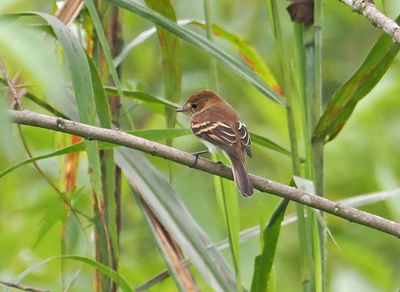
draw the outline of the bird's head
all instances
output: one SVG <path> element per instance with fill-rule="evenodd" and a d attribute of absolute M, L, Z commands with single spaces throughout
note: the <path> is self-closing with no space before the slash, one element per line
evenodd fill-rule
<path fill-rule="evenodd" d="M 190 116 L 194 116 L 199 113 L 204 111 L 213 106 L 217 103 L 221 101 L 221 99 L 215 92 L 208 90 L 202 90 L 200 91 L 195 93 L 189 97 L 189 98 L 181 108 L 177 109 L 177 112 L 181 112 L 189 114 Z"/>

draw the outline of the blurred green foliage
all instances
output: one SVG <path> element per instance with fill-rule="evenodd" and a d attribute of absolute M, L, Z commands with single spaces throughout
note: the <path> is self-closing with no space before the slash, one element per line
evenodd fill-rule
<path fill-rule="evenodd" d="M 360 194 L 397 188 L 400 184 L 400 106 L 399 91 L 400 63 L 397 55 L 389 70 L 378 84 L 358 105 L 341 133 L 326 146 L 326 197 L 335 200 Z M 56 260 L 35 268 L 36 263 L 61 254 L 60 240 L 64 203 L 31 165 L 23 167 L 0 180 L 0 280 L 12 281 L 23 271 L 31 269 L 22 284 L 57 291 L 61 291 L 61 262 Z M 337 243 L 328 240 L 328 291 L 392 291 L 399 287 L 400 271 L 398 239 L 327 215 L 328 225 Z M 363 18 L 338 1 L 325 1 L 323 25 L 323 66 L 324 98 L 327 102 L 332 94 L 361 64 L 379 35 L 379 31 Z M 251 131 L 269 138 L 288 149 L 289 142 L 285 109 L 267 99 L 251 85 L 225 66 L 218 64 L 219 93 L 236 108 Z M 123 209 L 120 260 L 120 272 L 132 287 L 138 286 L 165 269 L 165 264 L 130 193 L 130 187 L 124 178 L 122 195 Z M 211 1 L 211 9 L 215 23 L 239 36 L 254 46 L 274 73 L 278 73 L 278 64 L 265 2 L 260 0 L 238 1 Z M 213 241 L 217 242 L 227 237 L 224 220 L 217 206 L 212 176 L 171 163 L 172 184 L 176 192 L 181 197 L 190 213 Z M 62 107 L 70 97 L 69 77 L 64 72 L 64 61 L 57 69 L 51 60 L 59 58 L 61 53 L 51 44 L 46 57 L 35 55 L 33 51 L 41 50 L 41 33 L 28 31 L 26 38 L 16 35 L 10 38 L 30 42 L 20 48 L 40 74 L 36 76 L 26 68 L 25 83 L 34 85 L 31 90 L 45 100 L 58 100 L 55 106 L 67 114 L 74 114 Z M 154 35 L 142 44 L 134 48 L 123 62 L 121 80 L 124 88 L 147 92 L 154 96 L 163 97 L 159 43 Z M 301 287 L 299 248 L 295 224 L 282 227 L 275 257 L 275 273 L 277 291 L 298 291 Z M 181 103 L 194 91 L 208 86 L 209 55 L 187 43 L 181 41 L 182 81 Z M 254 144 L 254 159 L 248 161 L 248 169 L 253 173 L 287 184 L 291 177 L 290 158 Z M 278 198 L 257 192 L 250 200 L 239 197 L 241 229 L 257 226 L 268 219 L 278 202 Z M 27 158 L 14 125 L 10 134 L 1 124 L 0 155 L 0 169 L 4 169 Z M 165 127 L 165 117 L 131 99 L 124 99 L 122 103 L 132 117 L 136 129 L 159 129 Z M 55 133 L 25 126 L 23 132 L 34 156 L 55 151 Z M 73 194 L 72 206 L 90 213 L 90 189 L 88 181 L 86 159 L 83 154 L 79 168 L 77 186 Z M 16 13 L 31 10 L 53 14 L 54 2 L 50 0 L 24 1 L 13 0 L 0 3 L 0 13 Z M 253 259 L 259 252 L 259 239 L 255 237 L 241 245 L 241 268 L 244 285 L 248 288 L 252 279 Z M 90 291 L 92 284 L 93 270 L 76 262 L 69 262 L 64 278 L 71 280 L 75 271 L 81 270 L 71 291 Z M 123 33 L 126 44 L 142 32 L 152 27 L 151 23 L 131 13 L 123 13 Z M 177 19 L 203 19 L 202 1 L 175 0 Z M 75 222 L 74 251 L 91 256 L 92 235 L 88 231 L 88 221 L 81 225 Z M 367 211 L 396 220 L 400 220 L 400 208 L 392 208 L 400 205 L 400 197 L 363 208 Z M 63 179 L 57 169 L 64 159 L 51 158 L 38 163 L 51 180 L 61 187 Z M 175 138 L 172 146 L 187 151 L 195 151 L 204 147 L 193 135 Z M 293 45 L 292 25 L 285 10 L 286 1 L 280 4 L 285 42 L 290 49 Z M 19 61 L 0 52 L 11 75 L 15 76 L 24 67 Z M 395 0 L 382 0 L 390 16 L 394 17 L 400 13 L 400 3 Z M 175 285 L 170 278 L 154 286 L 153 291 L 175 291 Z M 216 38 L 215 44 L 240 60 L 235 48 Z M 52 84 L 61 79 L 65 82 L 48 91 L 36 78 L 43 78 Z M 157 168 L 167 174 L 167 163 L 161 159 L 148 157 Z M 43 111 L 37 105 L 24 98 L 24 107 L 37 111 Z M 178 125 L 189 126 L 187 117 L 178 116 Z M 211 289 L 205 282 L 199 280 L 200 291 L 207 291 Z M 222 253 L 229 262 L 231 254 L 225 249 Z M 202 29 L 191 27 L 196 33 L 205 34 Z M 287 212 L 294 212 L 294 206 L 290 204 Z M 4 85 L 0 83 L 0 93 L 4 92 Z"/>

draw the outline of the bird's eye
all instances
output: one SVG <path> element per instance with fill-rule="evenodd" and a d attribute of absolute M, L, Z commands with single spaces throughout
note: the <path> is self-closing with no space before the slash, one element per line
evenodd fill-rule
<path fill-rule="evenodd" d="M 191 103 L 191 107 L 194 109 L 196 109 L 198 105 L 197 103 L 193 103 L 192 105 Z"/>

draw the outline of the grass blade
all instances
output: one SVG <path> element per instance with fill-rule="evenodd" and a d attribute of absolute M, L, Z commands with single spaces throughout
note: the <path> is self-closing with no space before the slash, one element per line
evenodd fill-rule
<path fill-rule="evenodd" d="M 164 94 L 167 99 L 175 102 L 179 100 L 181 93 L 181 81 L 182 71 L 180 63 L 181 48 L 180 43 L 180 39 L 173 34 L 166 30 L 161 26 L 157 26 L 157 31 L 160 47 L 162 65 L 164 89 Z M 171 1 L 145 0 L 146 5 L 163 16 L 169 19 L 176 24 L 176 15 L 175 10 Z M 176 111 L 166 106 L 166 117 L 167 127 L 170 128 L 175 127 Z M 167 141 L 167 144 L 170 145 L 172 141 Z"/>
<path fill-rule="evenodd" d="M 116 151 L 116 161 L 123 171 L 132 187 L 140 193 L 142 197 L 157 217 L 164 225 L 177 241 L 187 255 L 197 268 L 206 281 L 211 285 L 214 290 L 235 291 L 235 284 L 233 276 L 228 266 L 221 256 L 214 248 L 210 248 L 211 242 L 190 215 L 186 209 L 164 177 L 149 163 L 141 153 L 127 149 L 121 148 Z"/>
<path fill-rule="evenodd" d="M 122 88 L 117 72 L 115 65 L 114 67 L 113 59 L 110 47 L 107 41 L 107 39 L 103 30 L 101 21 L 99 16 L 96 10 L 93 0 L 84 0 L 86 6 L 88 10 L 100 42 L 105 56 L 109 71 L 116 86 L 117 90 L 119 96 L 123 96 Z"/>
<path fill-rule="evenodd" d="M 49 258 L 38 263 L 32 266 L 25 271 L 19 275 L 17 277 L 12 283 L 19 283 L 24 278 L 36 269 L 48 263 L 56 260 L 60 260 L 67 259 L 72 260 L 83 263 L 87 265 L 95 268 L 103 274 L 109 277 L 114 281 L 118 283 L 123 292 L 133 292 L 133 290 L 122 276 L 108 267 L 90 258 L 82 256 L 74 255 L 65 255 L 59 256 Z"/>
<path fill-rule="evenodd" d="M 282 90 L 275 77 L 272 73 L 263 59 L 260 55 L 251 44 L 246 41 L 237 35 L 233 33 L 229 32 L 218 25 L 214 24 L 212 26 L 212 33 L 216 36 L 227 41 L 228 42 L 237 49 L 239 53 L 251 69 L 256 73 L 270 86 L 271 86 L 278 95 L 282 96 L 283 94 Z M 205 29 L 205 24 L 199 21 L 193 21 L 191 23 L 199 26 Z"/>
<path fill-rule="evenodd" d="M 336 90 L 329 102 L 313 133 L 313 140 L 321 140 L 327 143 L 336 137 L 344 126 L 354 110 L 358 102 L 368 94 L 376 85 L 388 69 L 391 63 L 399 51 L 400 46 L 392 41 L 392 39 L 385 34 L 382 34 L 362 64 L 349 80 L 344 83 L 341 87 Z M 400 22 L 400 16 L 396 21 Z"/>
<path fill-rule="evenodd" d="M 25 24 L 20 23 L 15 19 L 25 14 L 14 14 L 8 17 L 3 14 L 0 18 L 0 48 L 2 61 L 13 66 L 17 70 L 23 70 L 25 78 L 29 80 L 28 82 L 40 88 L 42 92 L 49 92 L 52 94 L 59 94 L 62 87 L 63 87 L 62 72 L 57 61 L 56 55 L 52 49 L 50 39 L 45 39 L 40 31 L 33 29 Z M 43 62 L 46 62 L 46 66 L 43 66 Z"/>
<path fill-rule="evenodd" d="M 175 109 L 179 108 L 181 106 L 178 104 L 160 97 L 153 96 L 149 94 L 142 92 L 131 91 L 123 90 L 123 96 L 127 98 L 130 98 L 138 100 L 143 102 L 157 104 L 169 107 Z M 114 95 L 118 94 L 117 88 L 105 86 L 107 87 L 103 87 L 108 95 Z"/>
<path fill-rule="evenodd" d="M 280 153 L 285 155 L 289 157 L 291 156 L 291 152 L 271 140 L 267 138 L 251 132 L 250 134 L 252 143 L 254 143 L 264 147 L 268 149 L 273 150 Z"/>
<path fill-rule="evenodd" d="M 148 19 L 156 24 L 173 33 L 184 40 L 204 50 L 232 69 L 241 76 L 251 83 L 262 93 L 267 97 L 281 105 L 285 105 L 287 103 L 273 91 L 260 77 L 253 73 L 251 69 L 244 65 L 210 42 L 205 38 L 185 28 L 180 26 L 166 18 L 148 9 L 142 5 L 133 1 L 125 0 L 107 0 L 107 1 L 127 10 L 137 14 L 142 17 Z"/>
<path fill-rule="evenodd" d="M 220 177 L 214 176 L 216 195 L 227 227 L 228 237 L 232 259 L 233 265 L 235 269 L 236 279 L 236 291 L 240 291 L 242 286 L 241 280 L 240 257 L 240 222 L 238 202 L 238 195 L 234 183 L 231 181 L 226 180 Z M 213 155 L 213 161 L 220 161 L 225 164 L 229 164 L 229 162 L 225 155 L 221 153 Z"/>
<path fill-rule="evenodd" d="M 283 199 L 274 212 L 267 226 L 263 232 L 262 236 L 263 240 L 263 244 L 262 253 L 256 257 L 254 265 L 254 272 L 251 287 L 251 292 L 258 292 L 269 291 L 268 286 L 269 280 L 271 273 L 273 265 L 276 249 L 277 244 L 279 237 L 282 222 L 289 200 Z"/>
<path fill-rule="evenodd" d="M 80 120 L 81 122 L 92 125 L 96 125 L 98 116 L 95 99 L 92 74 L 88 58 L 83 48 L 80 43 L 62 22 L 55 17 L 44 13 L 37 13 L 51 25 L 57 38 L 61 44 L 64 50 L 70 73 Z M 96 259 L 104 264 L 109 265 L 111 250 L 113 246 L 109 241 L 107 237 L 107 222 L 105 218 L 105 212 L 102 210 L 105 198 L 103 190 L 102 179 L 101 164 L 99 152 L 99 141 L 94 141 L 84 140 L 85 143 L 89 167 L 88 171 L 93 197 L 92 202 L 95 221 L 93 221 L 96 235 Z M 107 278 L 101 277 L 100 273 L 96 272 L 96 279 L 103 289 L 107 289 L 110 284 Z"/>
<path fill-rule="evenodd" d="M 134 194 L 135 201 L 141 211 L 156 242 L 157 246 L 165 261 L 166 262 L 169 273 L 175 281 L 178 291 L 197 291 L 198 289 L 189 268 L 184 263 L 184 255 L 179 245 L 154 214 L 149 207 L 143 200 L 140 195 Z"/>
<path fill-rule="evenodd" d="M 41 160 L 62 155 L 63 155 L 85 151 L 85 146 L 84 142 L 79 142 L 79 143 L 71 145 L 62 149 L 43 155 L 38 156 L 28 159 L 22 161 L 1 171 L 0 172 L 0 179 L 1 179 L 11 172 L 25 165 Z M 188 129 L 177 129 L 163 129 L 141 130 L 133 130 L 126 132 L 132 135 L 151 140 L 157 141 L 175 138 L 191 134 L 191 131 Z M 99 150 L 104 150 L 113 148 L 119 146 L 114 144 L 103 142 L 99 142 Z"/>
<path fill-rule="evenodd" d="M 58 39 L 63 47 L 66 57 L 71 75 L 75 94 L 76 101 L 78 106 L 80 121 L 87 124 L 96 125 L 97 114 L 95 104 L 93 88 L 87 85 L 92 83 L 90 68 L 85 52 L 79 42 L 62 22 L 55 17 L 44 13 L 32 13 L 41 17 L 51 25 Z M 89 164 L 92 171 L 90 176 L 92 186 L 97 194 L 101 194 L 100 169 L 100 163 L 97 150 L 98 146 L 96 141 L 86 141 L 85 142 L 88 155 Z"/>

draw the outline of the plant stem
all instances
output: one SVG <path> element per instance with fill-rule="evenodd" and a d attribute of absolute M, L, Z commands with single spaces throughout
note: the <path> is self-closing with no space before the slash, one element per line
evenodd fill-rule
<path fill-rule="evenodd" d="M 195 158 L 192 154 L 158 143 L 128 134 L 121 131 L 97 127 L 79 122 L 66 120 L 37 113 L 26 110 L 22 111 L 8 110 L 7 113 L 13 123 L 26 125 L 71 134 L 82 137 L 89 140 L 103 141 L 137 150 L 159 157 L 196 169 L 228 179 L 233 181 L 233 175 L 231 169 L 225 166 L 203 158 L 198 158 L 196 164 L 194 165 Z M 264 193 L 274 194 L 323 211 L 333 215 L 395 236 L 400 238 L 400 223 L 395 222 L 348 206 L 341 203 L 334 202 L 322 197 L 314 195 L 308 192 L 281 184 L 249 173 L 254 188 Z"/>
<path fill-rule="evenodd" d="M 276 49 L 278 57 L 280 72 L 281 73 L 284 92 L 287 99 L 286 114 L 287 112 L 288 129 L 290 141 L 291 148 L 292 170 L 294 175 L 300 176 L 300 169 L 299 154 L 297 140 L 297 136 L 295 120 L 293 108 L 294 108 L 294 104 L 292 94 L 287 93 L 291 91 L 289 87 L 290 81 L 289 74 L 290 76 L 290 68 L 286 62 L 287 58 L 286 57 L 284 42 L 283 41 L 281 28 L 279 15 L 277 7 L 277 0 L 271 0 L 266 4 L 269 4 L 270 10 L 270 14 L 272 19 L 273 31 L 275 39 Z"/>
<path fill-rule="evenodd" d="M 300 103 L 300 109 L 302 118 L 303 140 L 306 165 L 304 171 L 303 176 L 307 178 L 311 177 L 312 152 L 311 149 L 310 104 L 308 97 L 309 89 L 307 82 L 307 62 L 306 51 L 304 45 L 304 30 L 302 25 L 295 23 L 294 26 L 295 53 L 295 76 Z M 300 247 L 302 254 L 301 258 L 302 276 L 303 287 L 304 291 L 315 291 L 315 282 L 313 248 L 312 225 L 312 219 L 307 215 L 311 213 L 310 209 L 302 205 L 297 205 L 296 207 L 297 215 L 299 220 L 298 229 L 300 243 Z"/>
<path fill-rule="evenodd" d="M 314 89 L 312 127 L 315 128 L 321 116 L 323 104 L 322 87 L 322 10 L 323 0 L 315 0 L 314 3 L 314 57 L 313 61 L 314 65 Z M 313 169 L 315 190 L 317 195 L 324 196 L 324 145 L 323 141 L 319 139 L 312 143 Z M 319 291 L 324 291 L 326 284 L 326 240 L 327 236 L 325 228 L 319 224 L 318 225 L 319 237 L 320 259 L 320 265 L 321 281 L 317 281 Z M 321 214 L 323 216 L 322 211 Z"/>
<path fill-rule="evenodd" d="M 206 30 L 206 34 L 207 38 L 211 43 L 213 39 L 212 28 L 212 20 L 210 8 L 209 0 L 203 0 L 203 6 L 205 18 Z M 210 62 L 210 74 L 208 80 L 208 85 L 211 89 L 215 89 L 218 93 L 218 79 L 217 64 L 215 59 L 211 57 Z"/>
<path fill-rule="evenodd" d="M 239 210 L 236 190 L 231 183 L 219 177 L 214 177 L 214 183 L 216 192 L 216 196 L 224 216 L 230 244 L 230 248 L 236 279 L 236 291 L 243 291 L 242 285 L 240 265 L 240 236 L 239 238 L 240 228 Z M 203 0 L 203 4 L 205 19 L 207 39 L 211 42 L 213 41 L 212 28 L 212 20 L 209 0 Z M 212 57 L 210 60 L 210 73 L 208 79 L 208 86 L 218 92 L 218 76 L 216 60 Z M 213 154 L 211 158 L 215 161 L 223 161 L 226 159 L 223 154 Z"/>

